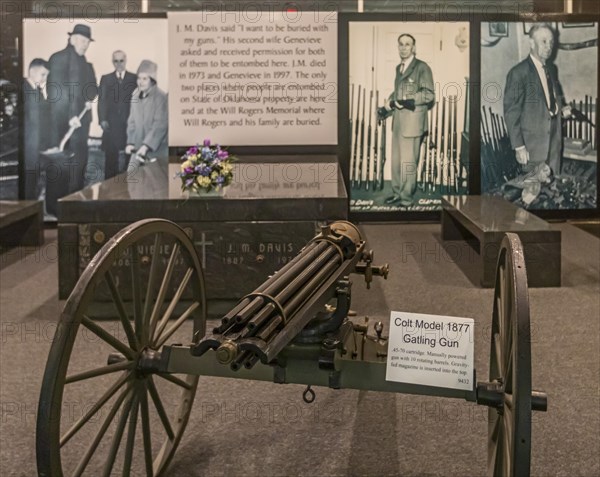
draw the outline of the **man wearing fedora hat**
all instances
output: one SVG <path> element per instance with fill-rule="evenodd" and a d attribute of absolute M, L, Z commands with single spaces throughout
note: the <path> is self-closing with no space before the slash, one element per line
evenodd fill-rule
<path fill-rule="evenodd" d="M 71 127 L 77 128 L 70 138 L 65 147 L 75 155 L 71 158 L 59 160 L 60 164 L 56 164 L 60 171 L 56 186 L 47 199 L 48 212 L 56 214 L 56 202 L 60 197 L 81 189 L 84 185 L 84 176 L 88 160 L 88 139 L 92 115 L 90 110 L 84 111 L 96 97 L 98 92 L 96 77 L 93 67 L 85 58 L 85 54 L 90 44 L 93 40 L 90 27 L 83 24 L 76 24 L 69 34 L 68 44 L 64 49 L 53 54 L 48 61 L 50 70 L 48 81 L 59 92 L 56 99 L 51 106 L 53 135 L 57 145 Z"/>

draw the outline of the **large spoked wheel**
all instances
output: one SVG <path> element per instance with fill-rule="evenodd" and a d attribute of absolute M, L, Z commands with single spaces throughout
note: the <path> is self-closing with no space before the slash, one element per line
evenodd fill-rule
<path fill-rule="evenodd" d="M 532 404 L 530 327 L 528 290 L 525 263 L 521 242 L 516 234 L 507 234 L 501 244 L 496 275 L 491 341 L 490 381 L 502 397 L 496 405 L 489 408 L 488 432 L 488 475 L 507 477 L 528 476 L 530 471 L 531 425 Z"/>
<path fill-rule="evenodd" d="M 165 220 L 144 220 L 125 228 L 103 246 L 82 274 L 61 315 L 44 374 L 38 413 L 36 444 L 39 476 L 120 475 L 162 476 L 174 454 L 187 424 L 198 382 L 198 376 L 161 373 L 157 365 L 163 345 L 176 342 L 183 343 L 197 342 L 205 334 L 206 304 L 202 270 L 192 243 L 183 230 L 173 223 Z"/>

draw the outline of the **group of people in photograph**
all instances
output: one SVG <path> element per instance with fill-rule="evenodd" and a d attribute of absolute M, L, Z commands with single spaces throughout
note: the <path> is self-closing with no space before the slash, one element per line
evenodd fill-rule
<path fill-rule="evenodd" d="M 90 129 L 93 119 L 92 106 L 97 101 L 98 121 L 102 131 L 102 150 L 104 154 L 104 180 L 126 171 L 132 154 L 140 164 L 159 158 L 168 159 L 167 135 L 168 123 L 167 94 L 157 86 L 157 64 L 147 58 L 141 62 L 135 74 L 127 70 L 127 54 L 121 50 L 112 52 L 113 71 L 102 76 L 98 85 L 94 68 L 86 58 L 86 52 L 94 40 L 90 26 L 77 23 L 70 33 L 66 47 L 50 56 L 48 60 L 34 58 L 29 64 L 28 75 L 23 84 L 24 114 L 24 145 L 25 199 L 45 198 L 46 215 L 57 217 L 57 200 L 86 186 L 86 172 L 88 165 Z"/>

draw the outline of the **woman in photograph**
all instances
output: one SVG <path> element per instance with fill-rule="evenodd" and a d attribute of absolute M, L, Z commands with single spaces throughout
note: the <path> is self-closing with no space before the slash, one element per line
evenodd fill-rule
<path fill-rule="evenodd" d="M 128 155 L 134 153 L 141 162 L 157 159 L 168 163 L 168 145 L 167 141 L 168 125 L 168 111 L 167 94 L 157 86 L 157 64 L 149 60 L 143 60 L 137 71 L 137 89 L 133 92 L 131 108 L 127 129 L 127 145 L 125 151 Z"/>

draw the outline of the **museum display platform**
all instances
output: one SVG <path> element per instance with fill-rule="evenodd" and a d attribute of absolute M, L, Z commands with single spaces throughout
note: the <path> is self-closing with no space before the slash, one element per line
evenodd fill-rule
<path fill-rule="evenodd" d="M 347 218 L 347 195 L 336 155 L 304 155 L 300 156 L 243 156 L 234 165 L 234 181 L 217 196 L 211 194 L 192 196 L 181 192 L 181 179 L 175 176 L 181 164 L 173 157 L 167 167 L 157 162 L 130 168 L 128 172 L 91 186 L 60 200 L 58 212 L 59 264 L 59 296 L 62 300 L 69 295 L 79 276 L 98 250 L 115 234 L 126 225 L 142 219 L 159 218 L 170 220 L 180 225 L 193 240 L 204 269 L 209 310 L 214 313 L 253 290 L 270 274 L 291 260 L 325 222 Z M 151 242 L 139 249 L 144 264 L 144 256 L 153 253 Z M 167 261 L 171 250 L 165 243 L 159 252 Z"/>
<path fill-rule="evenodd" d="M 43 230 L 43 205 L 41 201 L 27 200 L 16 201 L 0 200 L 0 243 L 2 247 L 19 245 L 28 246 L 33 246 L 42 245 L 44 241 Z"/>
<path fill-rule="evenodd" d="M 552 228 L 549 223 L 500 197 L 490 196 L 443 196 L 442 201 L 442 240 L 463 240 L 472 245 L 478 255 L 479 279 L 482 287 L 493 287 L 495 282 L 495 273 L 500 243 L 506 232 L 517 233 L 522 240 L 526 262 L 529 287 L 561 287 L 561 232 Z"/>

